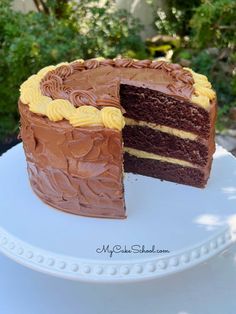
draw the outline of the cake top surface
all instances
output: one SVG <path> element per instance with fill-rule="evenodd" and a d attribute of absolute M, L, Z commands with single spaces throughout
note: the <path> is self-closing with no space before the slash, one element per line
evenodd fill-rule
<path fill-rule="evenodd" d="M 195 73 L 191 69 L 183 68 L 177 64 L 173 64 L 161 61 L 123 59 L 103 59 L 99 60 L 95 59 L 85 61 L 79 60 L 69 63 L 63 63 L 56 66 L 50 66 L 40 70 L 37 74 L 32 76 L 25 82 L 21 86 L 21 100 L 24 104 L 28 104 L 31 111 L 38 114 L 45 115 L 52 121 L 59 121 L 63 119 L 69 120 L 70 124 L 76 127 L 98 125 L 120 130 L 125 126 L 119 99 L 119 92 L 120 84 L 125 84 L 145 87 L 156 90 L 165 94 L 184 100 L 208 110 L 215 95 L 210 83 L 205 76 Z"/>
<path fill-rule="evenodd" d="M 96 60 L 92 60 L 83 63 L 79 61 L 70 64 L 61 68 L 50 71 L 41 81 L 41 89 L 44 95 L 52 97 L 56 99 L 61 97 L 65 99 L 69 99 L 75 106 L 86 105 L 95 105 L 99 106 L 100 102 L 104 99 L 110 99 L 111 104 L 119 103 L 119 85 L 123 83 L 135 85 L 139 84 L 174 96 L 179 96 L 186 100 L 190 100 L 193 92 L 193 79 L 191 73 L 180 66 L 176 64 L 169 64 L 163 61 L 153 62 L 146 60 L 136 62 L 128 59 L 117 59 L 118 62 L 111 60 L 104 60 L 107 62 L 100 62 Z"/>

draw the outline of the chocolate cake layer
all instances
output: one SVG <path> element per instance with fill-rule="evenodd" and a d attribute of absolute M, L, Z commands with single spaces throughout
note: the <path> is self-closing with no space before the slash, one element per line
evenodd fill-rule
<path fill-rule="evenodd" d="M 209 170 L 205 170 L 197 168 L 193 168 L 156 160 L 144 158 L 138 158 L 126 152 L 124 155 L 124 161 L 125 171 L 137 174 L 144 175 L 160 179 L 174 182 L 201 188 L 205 187 L 208 178 Z"/>
<path fill-rule="evenodd" d="M 132 126 L 126 125 L 122 132 L 123 134 L 124 145 L 133 148 L 160 155 L 179 159 L 187 161 L 201 166 L 205 166 L 208 162 L 209 146 L 207 140 L 202 140 L 194 141 L 187 139 L 183 139 L 179 137 L 175 136 L 156 130 L 154 130 L 148 127 L 138 126 Z"/>
<path fill-rule="evenodd" d="M 204 138 L 209 138 L 210 133 L 211 119 L 209 112 L 204 109 L 185 100 L 172 97 L 155 90 L 123 84 L 120 85 L 120 97 L 121 105 L 126 111 L 125 115 L 129 118 L 146 121 L 163 125 L 186 131 L 192 132 Z"/>
<path fill-rule="evenodd" d="M 27 167 L 31 185 L 34 191 L 45 203 L 62 210 L 81 215 L 98 217 L 121 218 L 125 218 L 125 205 L 123 197 L 123 157 L 121 132 L 114 130 L 101 127 L 81 128 L 74 128 L 65 120 L 59 122 L 55 124 L 44 117 L 34 114 L 29 111 L 28 107 L 19 102 L 19 109 L 21 116 L 21 127 L 20 132 L 23 142 L 27 163 Z"/>

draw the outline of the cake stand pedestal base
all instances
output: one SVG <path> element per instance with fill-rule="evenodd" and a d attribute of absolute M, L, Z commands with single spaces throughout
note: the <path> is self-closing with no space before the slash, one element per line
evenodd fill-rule
<path fill-rule="evenodd" d="M 26 166 L 22 145 L 19 144 L 1 157 L 0 162 L 1 179 L 0 186 L 0 251 L 17 262 L 35 270 L 60 277 L 81 281 L 100 282 L 127 282 L 148 280 L 173 274 L 187 269 L 203 262 L 222 251 L 234 241 L 236 226 L 236 159 L 221 147 L 217 147 L 210 179 L 206 189 L 199 189 L 158 180 L 139 175 L 127 174 L 125 178 L 125 194 L 128 218 L 124 220 L 115 220 L 81 217 L 65 213 L 52 208 L 43 203 L 35 196 L 30 187 L 27 175 Z"/>

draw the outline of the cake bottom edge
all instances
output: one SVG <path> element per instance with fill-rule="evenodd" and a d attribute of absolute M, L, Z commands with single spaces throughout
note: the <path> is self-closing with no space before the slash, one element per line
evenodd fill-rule
<path fill-rule="evenodd" d="M 52 177 L 52 172 L 48 169 L 40 169 L 36 164 L 28 162 L 27 169 L 29 177 L 29 182 L 32 189 L 35 195 L 43 202 L 53 208 L 64 212 L 76 215 L 96 218 L 119 219 L 123 219 L 127 218 L 126 213 L 125 204 L 123 200 L 121 199 L 116 200 L 111 206 L 114 204 L 116 206 L 112 208 L 106 203 L 104 207 L 101 202 L 99 205 L 98 199 L 93 202 L 93 204 L 85 204 L 81 203 L 79 195 L 68 195 L 66 198 L 61 196 L 61 186 Z M 42 184 L 40 179 L 43 175 L 44 180 L 45 178 L 44 184 Z"/>
<path fill-rule="evenodd" d="M 75 210 L 67 209 L 47 200 L 40 195 L 34 188 L 30 182 L 30 184 L 32 189 L 35 195 L 44 203 L 52 208 L 52 209 L 59 210 L 66 213 L 78 216 L 86 217 L 91 218 L 95 218 L 114 219 L 126 219 L 127 217 L 128 216 L 124 214 L 118 215 L 101 214 L 95 213 L 88 213 L 87 210 L 89 210 L 93 211 L 93 208 L 91 207 L 83 206 L 82 204 L 81 209 L 82 210 Z"/>
<path fill-rule="evenodd" d="M 156 160 L 144 158 L 140 158 L 125 152 L 124 157 L 124 166 L 125 172 L 129 172 L 159 179 L 163 181 L 168 181 L 180 184 L 187 185 L 199 188 L 205 188 L 208 180 L 210 171 L 210 167 L 201 169 L 199 168 L 193 168 Z"/>

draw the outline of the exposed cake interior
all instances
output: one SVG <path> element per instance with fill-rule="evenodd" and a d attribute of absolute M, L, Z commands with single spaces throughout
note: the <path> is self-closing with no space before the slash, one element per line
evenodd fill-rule
<path fill-rule="evenodd" d="M 208 178 L 211 162 L 212 154 L 215 148 L 214 141 L 214 129 L 211 124 L 214 123 L 215 113 L 211 113 L 213 116 L 207 111 L 191 103 L 176 97 L 166 95 L 158 91 L 147 88 L 139 87 L 129 84 L 121 84 L 120 89 L 120 99 L 122 107 L 125 109 L 126 125 L 123 131 L 124 148 L 125 171 L 150 176 L 161 179 L 194 186 L 199 187 L 205 187 Z"/>

